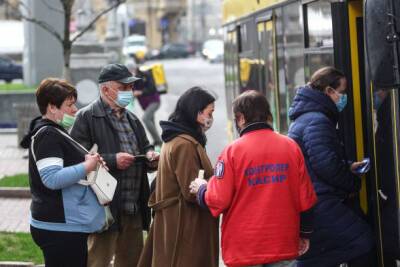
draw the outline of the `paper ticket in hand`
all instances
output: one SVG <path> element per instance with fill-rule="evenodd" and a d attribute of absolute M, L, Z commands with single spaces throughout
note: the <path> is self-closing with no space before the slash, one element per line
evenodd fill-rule
<path fill-rule="evenodd" d="M 204 179 L 204 170 L 202 169 L 200 169 L 198 174 L 198 178 L 200 179 Z"/>

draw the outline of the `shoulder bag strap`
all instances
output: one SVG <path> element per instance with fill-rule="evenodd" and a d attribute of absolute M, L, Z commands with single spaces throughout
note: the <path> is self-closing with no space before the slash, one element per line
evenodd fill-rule
<path fill-rule="evenodd" d="M 36 137 L 40 132 L 46 128 L 48 127 L 46 126 L 45 126 L 41 128 L 31 137 L 31 152 L 34 160 L 36 163 L 36 157 L 34 151 L 34 142 Z"/>
<path fill-rule="evenodd" d="M 36 157 L 34 151 L 34 142 L 37 135 L 44 129 L 48 127 L 49 126 L 45 126 L 41 128 L 31 137 L 31 150 L 33 158 L 36 164 Z M 72 138 L 67 134 L 59 129 L 54 127 L 58 132 L 70 140 L 80 148 L 87 153 L 89 153 L 89 151 L 84 147 Z M 78 183 L 82 185 L 88 186 L 88 185 L 92 184 L 92 182 L 87 180 L 80 180 Z"/>

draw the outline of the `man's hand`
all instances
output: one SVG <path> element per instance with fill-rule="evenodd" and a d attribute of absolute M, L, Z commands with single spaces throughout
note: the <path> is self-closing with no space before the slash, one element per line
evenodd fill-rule
<path fill-rule="evenodd" d="M 120 152 L 116 154 L 117 168 L 117 169 L 122 170 L 124 170 L 128 168 L 134 161 L 134 156 L 128 153 L 124 152 Z"/>
<path fill-rule="evenodd" d="M 201 186 L 208 183 L 207 182 L 205 179 L 197 178 L 193 181 L 192 181 L 189 187 L 190 189 L 190 193 L 197 195 L 195 194 L 197 194 L 200 187 Z"/>
<path fill-rule="evenodd" d="M 301 238 L 299 240 L 299 252 L 298 250 L 299 256 L 300 256 L 304 254 L 308 251 L 310 243 L 310 240 L 309 239 Z"/>

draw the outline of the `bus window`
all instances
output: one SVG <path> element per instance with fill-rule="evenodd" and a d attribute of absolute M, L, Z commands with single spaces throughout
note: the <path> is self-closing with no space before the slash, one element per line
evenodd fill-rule
<path fill-rule="evenodd" d="M 304 40 L 301 6 L 299 3 L 293 3 L 282 8 L 281 10 L 277 11 L 277 15 L 282 14 L 277 21 L 278 50 L 279 82 L 279 95 L 281 132 L 286 134 L 290 121 L 288 115 L 288 109 L 295 95 L 297 88 L 305 84 L 304 75 L 304 52 L 303 48 Z"/>
<path fill-rule="evenodd" d="M 239 94 L 238 82 L 239 80 L 238 75 L 237 56 L 238 58 L 237 36 L 237 32 L 236 30 L 237 29 L 225 32 L 225 46 L 224 59 L 225 79 L 227 106 L 228 117 L 232 119 L 231 116 L 231 104 L 234 98 Z"/>
<path fill-rule="evenodd" d="M 331 7 L 331 2 L 320 0 L 304 5 L 304 10 L 305 40 L 304 39 L 305 45 L 305 80 L 308 81 L 312 73 L 313 73 L 320 68 L 326 66 L 334 66 L 333 43 L 332 18 Z"/>
<path fill-rule="evenodd" d="M 288 94 L 287 98 L 289 107 L 296 93 L 296 88 L 303 86 L 305 82 L 304 77 L 304 68 L 303 45 L 304 41 L 303 26 L 301 19 L 301 7 L 298 2 L 290 5 L 283 7 L 283 14 L 282 19 L 284 34 L 283 43 L 285 60 L 286 84 Z"/>
<path fill-rule="evenodd" d="M 257 38 L 256 27 L 254 20 L 247 20 L 241 24 L 239 28 L 240 33 L 240 37 L 239 44 L 240 42 L 239 65 L 239 70 L 240 92 L 243 92 L 247 90 L 260 90 L 259 63 L 257 59 L 257 51 L 256 47 L 257 43 L 253 41 Z"/>
<path fill-rule="evenodd" d="M 257 26 L 258 36 L 258 40 L 260 52 L 260 58 L 259 56 L 261 83 L 261 90 L 266 96 L 270 104 L 271 111 L 273 116 L 273 126 L 275 130 L 280 130 L 279 127 L 278 100 L 277 88 L 276 69 L 276 59 L 275 32 L 273 19 L 265 22 L 259 22 Z"/>

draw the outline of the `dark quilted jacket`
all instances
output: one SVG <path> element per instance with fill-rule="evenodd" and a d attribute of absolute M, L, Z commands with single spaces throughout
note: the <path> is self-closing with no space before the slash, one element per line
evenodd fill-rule
<path fill-rule="evenodd" d="M 360 188 L 360 178 L 351 173 L 344 152 L 343 147 L 337 135 L 336 128 L 339 113 L 333 101 L 326 95 L 318 91 L 312 89 L 307 86 L 299 89 L 295 97 L 289 112 L 290 119 L 293 121 L 289 129 L 289 136 L 299 144 L 304 154 L 309 173 L 312 179 L 317 195 L 333 194 L 345 197 L 348 193 L 357 192 Z"/>
<path fill-rule="evenodd" d="M 310 239 L 310 250 L 297 260 L 297 267 L 324 267 L 337 266 L 344 262 L 350 262 L 355 258 L 360 257 L 371 250 L 374 244 L 372 233 L 367 223 L 360 217 L 359 213 L 354 211 L 347 205 L 345 200 L 349 193 L 356 192 L 360 189 L 360 178 L 351 173 L 340 141 L 336 133 L 336 127 L 339 115 L 335 104 L 327 95 L 306 86 L 299 89 L 289 112 L 290 118 L 293 121 L 289 129 L 289 136 L 299 144 L 303 152 L 308 170 L 319 200 L 314 208 L 314 229 Z"/>

